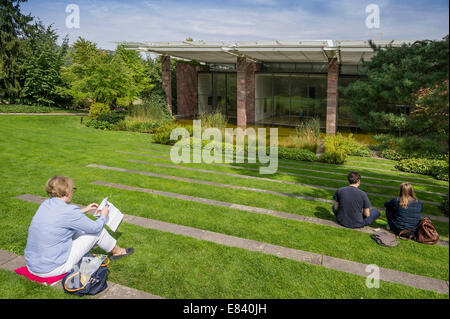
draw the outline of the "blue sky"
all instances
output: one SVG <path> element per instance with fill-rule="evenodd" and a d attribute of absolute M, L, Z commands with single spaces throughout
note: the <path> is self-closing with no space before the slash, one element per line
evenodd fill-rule
<path fill-rule="evenodd" d="M 314 0 L 304 1 L 282 0 L 190 0 L 186 1 L 144 0 L 119 1 L 115 0 L 94 1 L 80 0 L 30 0 L 21 5 L 23 12 L 40 18 L 46 25 L 53 24 L 60 36 L 68 34 L 71 43 L 80 36 L 95 42 L 104 49 L 114 49 L 118 41 L 180 41 L 190 37 L 196 40 L 215 41 L 286 40 L 306 40 L 329 39 L 337 40 L 398 39 L 439 39 L 448 34 L 449 16 L 449 1 L 433 0 L 424 1 L 364 0 Z M 77 4 L 80 10 L 80 29 L 70 29 L 66 27 L 65 20 L 68 15 L 65 11 L 67 4 Z M 368 15 L 365 11 L 368 4 L 377 4 L 380 10 L 380 28 L 366 28 L 365 22 Z"/>

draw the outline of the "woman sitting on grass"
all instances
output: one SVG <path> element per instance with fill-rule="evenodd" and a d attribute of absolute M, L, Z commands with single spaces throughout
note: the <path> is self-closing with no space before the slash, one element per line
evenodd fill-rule
<path fill-rule="evenodd" d="M 42 203 L 32 219 L 28 232 L 28 237 L 25 252 L 26 265 L 31 274 L 41 277 L 52 277 L 61 275 L 70 271 L 75 264 L 96 245 L 106 252 L 112 252 L 111 259 L 117 259 L 132 253 L 135 249 L 131 248 L 124 249 L 116 245 L 116 241 L 104 228 L 107 217 L 109 213 L 108 207 L 103 208 L 100 216 L 97 220 L 93 220 L 84 215 L 87 211 L 98 208 L 98 204 L 93 203 L 82 209 L 75 205 L 70 205 L 73 196 L 74 184 L 71 178 L 60 176 L 54 176 L 46 182 L 46 191 L 50 198 Z"/>
<path fill-rule="evenodd" d="M 405 182 L 400 185 L 399 196 L 385 203 L 386 211 L 386 216 L 388 221 L 389 227 L 395 234 L 399 234 L 400 231 L 405 230 L 415 229 L 421 220 L 422 202 L 416 198 L 413 188 L 409 183 Z"/>

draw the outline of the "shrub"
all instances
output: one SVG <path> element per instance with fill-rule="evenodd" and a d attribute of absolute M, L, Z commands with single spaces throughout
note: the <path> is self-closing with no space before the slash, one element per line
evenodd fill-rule
<path fill-rule="evenodd" d="M 106 121 L 101 121 L 94 119 L 90 119 L 85 124 L 87 127 L 91 127 L 97 129 L 107 130 L 111 130 L 114 129 L 114 125 Z"/>
<path fill-rule="evenodd" d="M 99 114 L 97 118 L 97 120 L 101 121 L 105 121 L 112 124 L 116 124 L 117 123 L 125 118 L 125 114 L 124 113 L 114 112 L 108 112 L 110 113 Z"/>
<path fill-rule="evenodd" d="M 100 103 L 96 102 L 98 103 L 94 103 L 90 106 L 89 117 L 90 117 L 94 119 L 97 119 L 99 115 L 106 114 L 110 112 L 110 107 L 108 104 L 102 103 Z"/>
<path fill-rule="evenodd" d="M 312 118 L 314 119 L 310 119 L 301 122 L 295 127 L 297 136 L 309 135 L 310 134 L 314 136 L 315 138 L 319 139 L 320 135 L 320 119 L 318 118 Z"/>
<path fill-rule="evenodd" d="M 316 154 L 306 149 L 291 148 L 285 147 L 279 147 L 278 150 L 278 157 L 281 159 L 291 160 L 304 161 L 308 161 L 312 162 L 317 160 Z"/>
<path fill-rule="evenodd" d="M 373 153 L 368 147 L 364 145 L 360 145 L 360 147 L 355 150 L 351 153 L 349 155 L 365 157 L 371 157 Z"/>
<path fill-rule="evenodd" d="M 115 130 L 130 131 L 144 133 L 154 133 L 156 129 L 162 125 L 163 125 L 163 123 L 155 121 L 145 121 L 145 122 L 134 119 L 134 118 L 127 117 L 123 120 L 119 120 L 115 125 Z"/>
<path fill-rule="evenodd" d="M 199 118 L 201 122 L 203 128 L 217 128 L 222 129 L 226 127 L 227 123 L 227 121 L 225 115 L 219 111 L 215 111 L 217 112 L 207 113 L 205 112 L 200 114 Z"/>
<path fill-rule="evenodd" d="M 400 161 L 399 162 L 396 166 L 396 168 L 402 171 L 407 172 L 416 173 L 426 175 L 431 175 L 431 164 L 430 160 L 421 158 L 413 158 L 409 159 L 404 159 Z"/>
<path fill-rule="evenodd" d="M 134 105 L 130 110 L 129 117 L 143 122 L 150 121 L 157 121 L 164 122 L 168 120 L 174 120 L 167 108 L 166 100 L 162 97 L 157 95 L 151 95 L 148 99 L 144 100 L 142 104 L 138 105 Z"/>
<path fill-rule="evenodd" d="M 377 143 L 374 147 L 381 152 L 381 156 L 389 159 L 396 160 L 411 158 L 444 159 L 445 145 L 433 139 L 414 136 L 394 137 L 396 136 L 385 134 L 379 134 L 372 136 Z"/>
<path fill-rule="evenodd" d="M 173 118 L 167 110 L 165 99 L 156 95 L 152 95 L 141 104 L 134 105 L 126 116 L 115 115 L 112 120 L 117 120 L 115 128 L 117 130 L 121 130 L 145 133 L 155 133 L 156 129 L 168 122 L 172 122 Z"/>
<path fill-rule="evenodd" d="M 403 156 L 396 151 L 397 150 L 391 149 L 386 149 L 382 151 L 380 155 L 381 155 L 381 157 L 392 160 L 399 160 L 403 159 Z"/>
<path fill-rule="evenodd" d="M 447 197 L 446 196 L 443 200 L 442 205 L 441 207 L 444 214 L 444 215 L 449 216 L 449 198 Z"/>
<path fill-rule="evenodd" d="M 333 150 L 335 151 L 330 152 L 332 151 L 325 152 L 320 156 L 319 161 L 328 163 L 333 164 L 343 164 L 347 158 L 347 154 L 343 151 L 345 150 Z"/>
<path fill-rule="evenodd" d="M 301 148 L 309 150 L 314 153 L 316 153 L 318 148 L 320 135 L 320 122 L 318 118 L 315 118 L 304 121 L 300 123 L 296 126 L 296 134 L 288 137 L 288 141 L 285 145 L 289 147 Z"/>
<path fill-rule="evenodd" d="M 440 160 L 432 160 L 431 172 L 430 176 L 431 175 L 435 177 L 440 180 L 443 180 L 448 181 L 449 179 L 449 165 L 448 161 Z"/>
<path fill-rule="evenodd" d="M 290 137 L 289 135 L 287 142 L 284 143 L 284 145 L 290 148 L 306 149 L 314 153 L 316 153 L 318 148 L 318 145 L 319 141 L 312 135 L 307 135 L 301 136 L 295 135 L 291 135 Z"/>
<path fill-rule="evenodd" d="M 319 160 L 324 162 L 336 164 L 340 164 L 344 163 L 348 155 L 352 150 L 353 141 L 351 141 L 351 135 L 349 139 L 339 133 L 338 134 L 325 137 L 323 145 L 324 149 L 324 153 L 320 156 Z"/>
<path fill-rule="evenodd" d="M 323 144 L 324 152 L 321 156 L 319 160 L 325 162 L 335 164 L 343 164 L 345 161 L 348 155 L 363 156 L 371 156 L 372 152 L 367 146 L 360 144 L 354 139 L 352 134 L 350 134 L 346 137 L 339 133 L 338 134 L 329 136 L 326 137 Z"/>
<path fill-rule="evenodd" d="M 184 127 L 179 125 L 174 122 L 167 122 L 162 125 L 158 127 L 155 131 L 153 135 L 153 141 L 160 144 L 171 145 L 176 144 L 177 140 L 170 140 L 170 137 L 172 130 L 178 127 Z M 191 127 L 185 127 L 183 128 L 187 129 L 191 137 L 193 132 Z M 178 140 L 180 140 L 181 138 L 180 136 Z"/>
<path fill-rule="evenodd" d="M 395 167 L 402 171 L 420 174 L 433 176 L 441 180 L 448 180 L 449 170 L 448 162 L 444 160 L 435 160 L 423 158 L 412 158 L 401 160 Z"/>

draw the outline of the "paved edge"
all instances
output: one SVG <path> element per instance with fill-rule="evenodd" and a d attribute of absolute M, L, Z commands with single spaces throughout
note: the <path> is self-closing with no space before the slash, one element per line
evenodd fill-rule
<path fill-rule="evenodd" d="M 368 265 L 361 263 L 305 251 L 266 243 L 199 229 L 136 216 L 128 215 L 124 214 L 124 222 L 142 227 L 184 236 L 232 247 L 235 247 L 276 256 L 280 258 L 286 258 L 348 273 L 366 277 L 369 274 L 366 271 Z M 384 268 L 380 267 L 380 280 L 401 284 L 421 289 L 434 291 L 443 294 L 449 294 L 449 285 L 447 281 L 437 279 Z M 16 196 L 17 199 L 31 200 L 36 203 L 42 202 L 46 198 L 30 195 Z"/>

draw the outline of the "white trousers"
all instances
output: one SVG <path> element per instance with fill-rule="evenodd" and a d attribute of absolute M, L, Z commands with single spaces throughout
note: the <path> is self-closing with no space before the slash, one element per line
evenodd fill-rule
<path fill-rule="evenodd" d="M 61 275 L 71 271 L 74 265 L 78 263 L 82 258 L 85 255 L 96 245 L 97 245 L 103 250 L 108 253 L 112 251 L 116 244 L 116 240 L 104 229 L 102 231 L 96 234 L 87 234 L 83 232 L 77 232 L 72 238 L 72 247 L 68 258 L 65 264 L 58 267 L 52 271 L 48 273 L 35 273 L 30 271 L 33 275 L 41 277 L 52 277 Z"/>

